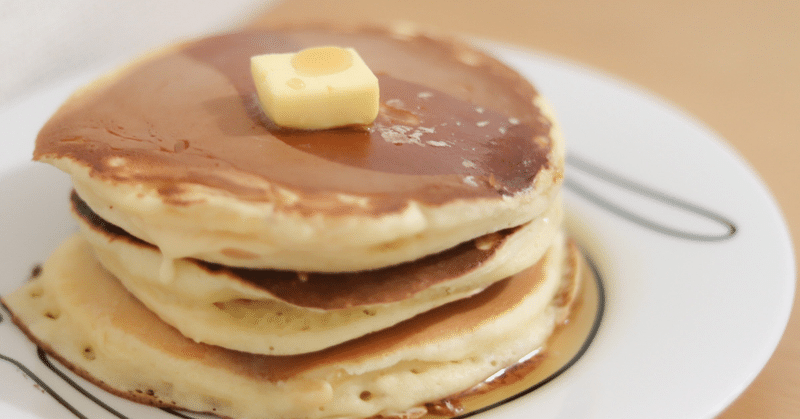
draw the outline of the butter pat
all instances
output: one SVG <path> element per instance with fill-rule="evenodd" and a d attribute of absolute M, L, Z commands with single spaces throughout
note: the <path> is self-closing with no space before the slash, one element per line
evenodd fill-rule
<path fill-rule="evenodd" d="M 356 124 L 371 124 L 377 116 L 379 108 L 379 90 L 377 78 L 354 49 L 329 46 L 306 49 L 296 53 L 280 54 L 268 54 L 251 57 L 251 70 L 263 111 L 276 124 L 283 127 L 312 130 L 338 127 Z"/>

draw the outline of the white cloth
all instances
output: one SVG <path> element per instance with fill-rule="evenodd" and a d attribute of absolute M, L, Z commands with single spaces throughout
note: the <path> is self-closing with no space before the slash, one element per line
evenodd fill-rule
<path fill-rule="evenodd" d="M 0 108 L 19 100 L 27 94 L 82 71 L 108 64 L 122 63 L 139 54 L 173 41 L 225 30 L 240 24 L 269 7 L 276 0 L 27 0 L 0 0 Z"/>

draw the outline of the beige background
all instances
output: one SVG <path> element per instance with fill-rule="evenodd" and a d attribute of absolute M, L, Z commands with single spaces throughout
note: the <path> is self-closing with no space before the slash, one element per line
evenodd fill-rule
<path fill-rule="evenodd" d="M 558 55 L 631 81 L 675 104 L 702 121 L 730 142 L 756 169 L 777 199 L 790 226 L 794 243 L 800 243 L 800 201 L 796 186 L 800 177 L 800 69 L 800 2 L 787 0 L 773 1 L 713 0 L 636 1 L 628 0 L 584 1 L 518 0 L 468 1 L 464 0 L 286 0 L 255 19 L 258 24 L 292 21 L 310 21 L 385 22 L 397 19 L 412 21 L 449 31 L 512 43 Z M 782 418 L 800 418 L 800 306 L 796 303 L 786 332 L 776 352 L 764 370 L 742 396 L 719 417 L 725 419 Z"/>

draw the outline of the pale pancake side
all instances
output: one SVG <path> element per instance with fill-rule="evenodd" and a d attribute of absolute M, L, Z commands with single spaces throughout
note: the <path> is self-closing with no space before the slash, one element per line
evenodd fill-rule
<path fill-rule="evenodd" d="M 459 253 L 452 256 L 453 261 L 434 259 L 434 268 L 445 268 L 448 279 L 419 290 L 412 289 L 414 284 L 396 285 L 409 288 L 384 300 L 380 295 L 370 296 L 374 302 L 348 301 L 347 306 L 319 308 L 300 303 L 303 294 L 297 295 L 294 303 L 283 300 L 266 290 L 237 277 L 234 272 L 224 269 L 211 271 L 199 262 L 185 259 L 177 260 L 172 278 L 166 281 L 158 279 L 162 257 L 157 249 L 99 228 L 80 215 L 74 216 L 102 265 L 116 276 L 126 288 L 164 321 L 196 341 L 252 353 L 283 355 L 312 352 L 385 328 L 441 305 L 475 294 L 495 282 L 506 278 L 534 265 L 560 237 L 561 205 L 555 205 L 547 216 L 524 225 L 497 243 L 491 235 L 465 246 L 492 246 L 490 255 L 469 267 L 459 266 Z M 373 282 L 379 282 L 398 270 L 406 282 L 426 281 L 424 266 L 417 272 L 396 267 L 361 274 L 374 276 Z M 336 274 L 325 279 L 332 282 L 326 289 L 336 288 Z M 265 279 L 282 273 L 264 271 L 262 275 Z M 323 299 L 324 294 L 307 298 Z M 356 289 L 356 297 L 365 298 Z M 357 282 L 346 285 L 358 287 Z"/>
<path fill-rule="evenodd" d="M 393 415 L 402 412 L 420 412 L 420 406 L 469 388 L 542 346 L 555 326 L 557 309 L 550 303 L 563 286 L 579 277 L 581 268 L 572 247 L 568 253 L 558 245 L 546 257 L 559 261 L 514 276 L 471 298 L 452 303 L 394 327 L 321 352 L 307 355 L 282 357 L 252 355 L 196 343 L 182 336 L 146 309 L 93 259 L 88 243 L 76 235 L 63 244 L 45 264 L 41 276 L 3 299 L 16 323 L 51 354 L 65 361 L 73 370 L 117 394 L 142 402 L 245 419 L 255 418 L 338 417 L 362 418 L 382 414 Z"/>

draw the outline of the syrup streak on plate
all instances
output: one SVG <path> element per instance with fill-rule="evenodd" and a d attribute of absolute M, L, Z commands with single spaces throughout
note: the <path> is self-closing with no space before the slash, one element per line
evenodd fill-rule
<path fill-rule="evenodd" d="M 568 142 L 566 189 L 567 228 L 587 252 L 604 281 L 606 299 L 602 322 L 586 352 L 570 367 L 538 388 L 472 417 L 512 419 L 535 418 L 711 418 L 721 411 L 753 380 L 773 352 L 786 325 L 793 300 L 795 267 L 788 229 L 774 201 L 755 173 L 722 140 L 691 118 L 636 88 L 587 69 L 512 47 L 483 42 L 485 46 L 529 77 L 554 106 Z M 0 156 L 0 258 L 0 295 L 13 291 L 75 227 L 68 214 L 69 180 L 54 168 L 28 162 L 37 130 L 71 91 L 101 73 L 97 69 L 45 89 L 0 111 L 5 150 Z M 197 418 L 205 416 L 157 410 L 120 399 L 99 390 L 57 365 L 26 340 L 10 321 L 4 308 L 0 312 L 0 416 L 20 418 Z"/>

